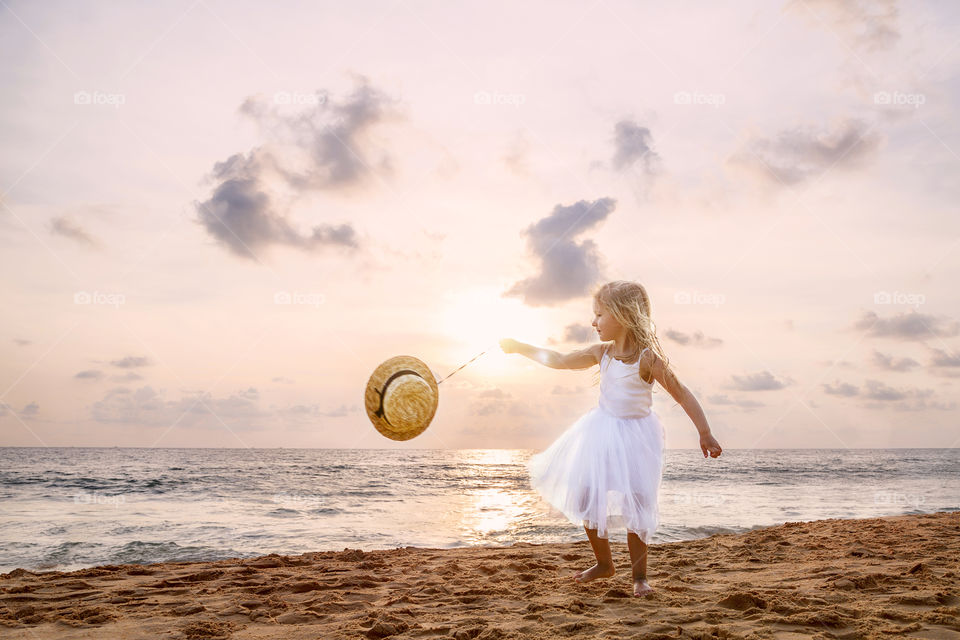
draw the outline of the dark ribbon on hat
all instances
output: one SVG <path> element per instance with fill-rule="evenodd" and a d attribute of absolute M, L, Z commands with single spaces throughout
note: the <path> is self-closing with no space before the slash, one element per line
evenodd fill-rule
<path fill-rule="evenodd" d="M 396 372 L 389 377 L 384 384 L 383 391 L 375 389 L 379 396 L 379 407 L 373 414 L 391 426 L 393 426 L 385 416 L 383 404 L 383 399 L 388 387 L 393 380 L 401 375 L 412 374 L 423 379 L 423 378 L 418 372 L 408 369 L 404 369 Z"/>

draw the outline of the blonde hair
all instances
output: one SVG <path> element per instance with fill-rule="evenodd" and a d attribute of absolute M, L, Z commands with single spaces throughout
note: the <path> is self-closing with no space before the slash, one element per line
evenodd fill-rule
<path fill-rule="evenodd" d="M 669 361 L 657 337 L 655 324 L 652 319 L 650 298 L 645 288 L 640 283 L 623 280 L 616 280 L 600 285 L 593 293 L 593 302 L 609 311 L 616 321 L 623 326 L 636 344 L 636 353 L 640 353 L 644 348 L 648 348 L 664 361 L 664 367 L 669 366 Z M 600 375 L 598 370 L 595 377 L 595 385 L 599 383 Z"/>

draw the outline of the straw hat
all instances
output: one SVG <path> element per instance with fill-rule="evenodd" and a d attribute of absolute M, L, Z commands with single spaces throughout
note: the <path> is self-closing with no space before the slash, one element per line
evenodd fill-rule
<path fill-rule="evenodd" d="M 425 363 L 415 357 L 402 355 L 391 358 L 380 364 L 369 378 L 365 392 L 365 405 L 368 417 L 379 432 L 388 438 L 400 441 L 409 440 L 419 435 L 428 427 L 434 416 L 438 405 L 438 386 L 434 376 Z"/>

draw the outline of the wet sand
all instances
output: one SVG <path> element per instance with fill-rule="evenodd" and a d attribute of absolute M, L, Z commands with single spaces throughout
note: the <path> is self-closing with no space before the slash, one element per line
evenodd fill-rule
<path fill-rule="evenodd" d="M 102 566 L 78 571 L 33 573 L 19 569 L 0 577 L 0 636 L 11 639 L 134 638 L 200 639 L 443 638 L 490 640 L 509 638 L 960 638 L 960 512 L 785 524 L 736 535 L 716 535 L 693 541 L 650 545 L 647 574 L 654 593 L 634 598 L 626 543 L 612 543 L 617 574 L 580 585 L 572 576 L 595 562 L 588 542 L 448 549 L 408 548 L 379 551 L 346 550 L 208 562 Z"/>

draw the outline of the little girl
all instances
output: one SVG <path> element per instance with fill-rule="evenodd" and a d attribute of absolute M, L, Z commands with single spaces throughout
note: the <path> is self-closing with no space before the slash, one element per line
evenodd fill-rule
<path fill-rule="evenodd" d="M 717 458 L 723 450 L 712 434 L 699 402 L 669 369 L 651 319 L 649 296 L 641 284 L 622 280 L 604 284 L 593 294 L 593 322 L 601 342 L 566 355 L 506 338 L 499 343 L 505 353 L 519 353 L 554 369 L 584 369 L 599 363 L 601 375 L 599 404 L 571 424 L 546 450 L 533 456 L 528 464 L 532 486 L 575 525 L 582 522 L 598 563 L 574 576 L 579 583 L 615 574 L 608 538 L 608 517 L 621 516 L 626 526 L 635 597 L 653 592 L 646 578 L 648 541 L 659 525 L 658 499 L 665 447 L 665 433 L 657 415 L 652 410 L 652 387 L 658 381 L 682 407 L 697 427 L 702 455 Z"/>

